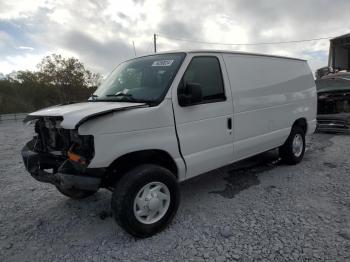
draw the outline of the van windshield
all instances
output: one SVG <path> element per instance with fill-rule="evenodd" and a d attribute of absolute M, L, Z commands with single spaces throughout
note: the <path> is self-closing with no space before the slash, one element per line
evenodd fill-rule
<path fill-rule="evenodd" d="M 185 56 L 185 53 L 176 53 L 172 54 L 163 54 L 147 56 L 134 59 L 121 63 L 105 80 L 95 92 L 90 99 L 90 101 L 111 101 L 134 102 L 141 102 L 152 103 L 159 102 L 164 97 L 174 78 Z"/>

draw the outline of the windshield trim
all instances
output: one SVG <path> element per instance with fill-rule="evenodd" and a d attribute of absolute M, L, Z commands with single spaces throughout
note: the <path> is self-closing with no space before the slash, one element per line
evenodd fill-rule
<path fill-rule="evenodd" d="M 137 101 L 137 103 L 145 103 L 149 105 L 150 106 L 156 106 L 160 104 L 164 99 L 170 88 L 175 78 L 187 55 L 187 53 L 185 52 L 173 52 L 169 53 L 161 53 L 157 54 L 157 53 L 138 57 L 123 61 L 115 67 L 107 77 L 108 78 L 118 67 L 124 63 L 141 58 L 160 55 L 169 55 L 180 54 L 184 56 L 180 57 L 180 61 L 177 67 L 174 72 L 173 76 L 169 81 L 167 85 L 164 89 L 162 94 L 161 94 L 157 100 L 151 101 L 147 100 Z M 95 96 L 94 99 L 91 99 L 92 96 L 95 95 L 96 90 L 89 99 L 88 101 L 93 102 L 105 101 L 112 102 L 133 102 L 131 101 L 120 101 L 120 98 L 118 101 L 114 99 L 102 99 Z"/>

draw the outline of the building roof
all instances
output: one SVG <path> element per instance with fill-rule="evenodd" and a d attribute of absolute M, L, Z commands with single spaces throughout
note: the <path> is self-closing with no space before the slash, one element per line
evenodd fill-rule
<path fill-rule="evenodd" d="M 335 40 L 346 38 L 349 38 L 350 37 L 350 33 L 346 34 L 339 36 L 336 37 L 331 39 L 332 40 L 330 41 Z"/>

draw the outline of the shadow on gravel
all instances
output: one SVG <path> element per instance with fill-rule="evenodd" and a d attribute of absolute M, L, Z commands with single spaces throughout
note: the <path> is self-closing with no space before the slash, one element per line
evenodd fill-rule
<path fill-rule="evenodd" d="M 113 217 L 113 214 L 111 210 L 105 211 L 107 210 L 104 210 L 99 213 L 99 218 L 102 220 L 104 220 L 109 217 Z"/>
<path fill-rule="evenodd" d="M 240 192 L 247 189 L 252 186 L 260 184 L 258 177 L 258 174 L 272 169 L 282 164 L 278 155 L 278 150 L 272 150 L 233 164 L 225 169 L 229 176 L 223 177 L 227 183 L 224 189 L 219 191 L 212 191 L 208 193 L 220 194 L 223 197 L 232 199 Z M 311 137 L 307 144 L 307 148 L 308 154 L 306 154 L 305 160 L 309 160 L 310 153 L 316 155 L 323 152 L 334 143 L 330 140 L 334 137 L 334 134 L 318 134 Z M 324 163 L 324 165 L 330 168 L 336 168 L 336 165 L 329 163 Z M 271 191 L 276 187 L 270 186 L 265 190 Z M 316 139 L 322 141 L 322 143 L 315 143 Z"/>
<path fill-rule="evenodd" d="M 334 134 L 322 133 L 314 133 L 316 134 L 312 135 L 310 140 L 308 142 L 307 140 L 306 150 L 312 151 L 316 151 L 325 152 L 325 150 L 333 145 L 333 142 L 330 140 L 335 136 Z"/>
<path fill-rule="evenodd" d="M 337 167 L 338 166 L 332 163 L 326 162 L 324 162 L 323 165 L 327 167 L 332 168 L 332 169 Z"/>
<path fill-rule="evenodd" d="M 280 165 L 280 161 L 277 150 L 273 150 L 236 163 L 228 167 L 227 170 L 228 175 L 224 178 L 227 183 L 224 189 L 220 191 L 212 191 L 208 193 L 218 194 L 226 198 L 232 199 L 236 195 L 242 191 L 247 189 L 252 186 L 260 184 L 257 174 L 270 170 Z"/>

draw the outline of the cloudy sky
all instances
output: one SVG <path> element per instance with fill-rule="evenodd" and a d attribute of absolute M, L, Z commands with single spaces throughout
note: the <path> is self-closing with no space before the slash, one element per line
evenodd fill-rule
<path fill-rule="evenodd" d="M 9 73 L 15 70 L 33 69 L 43 56 L 53 53 L 77 57 L 91 70 L 105 74 L 123 60 L 134 57 L 132 42 L 135 43 L 137 55 L 153 53 L 153 33 L 158 34 L 158 51 L 182 49 L 222 49 L 275 54 L 291 56 L 307 59 L 313 70 L 327 64 L 329 41 L 325 40 L 292 44 L 246 46 L 236 45 L 229 46 L 197 43 L 168 39 L 172 38 L 221 43 L 248 43 L 286 41 L 343 35 L 350 32 L 350 0 L 292 0 L 219 0 L 213 1 L 203 0 L 64 0 L 0 0 L 0 72 Z"/>

